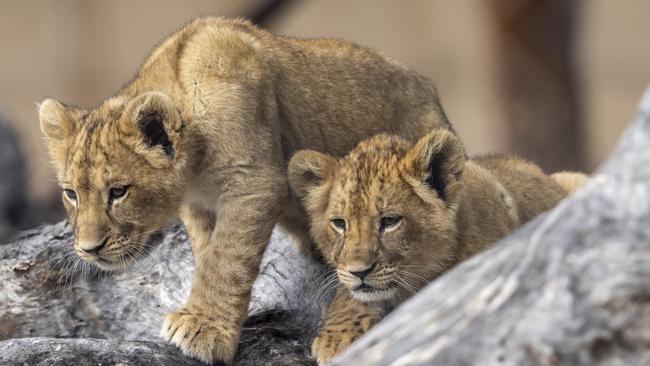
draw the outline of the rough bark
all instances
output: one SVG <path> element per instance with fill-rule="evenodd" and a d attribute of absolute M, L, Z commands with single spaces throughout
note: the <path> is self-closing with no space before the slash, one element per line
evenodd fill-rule
<path fill-rule="evenodd" d="M 26 365 L 35 366 L 68 365 L 88 366 L 100 364 L 113 365 L 177 365 L 182 366 L 200 364 L 185 357 L 178 351 L 173 348 L 149 341 L 130 341 L 118 342 L 109 340 L 88 338 L 84 339 L 29 338 L 19 338 L 0 342 L 0 363 L 4 365 Z"/>
<path fill-rule="evenodd" d="M 18 242 L 0 247 L 0 339 L 21 338 L 0 342 L 0 364 L 30 363 L 61 364 L 106 362 L 110 364 L 122 362 L 138 364 L 174 364 L 183 357 L 171 346 L 166 344 L 158 337 L 165 313 L 180 306 L 188 294 L 194 265 L 186 233 L 180 225 L 170 229 L 163 242 L 148 259 L 131 270 L 116 274 L 99 273 L 79 261 L 71 249 L 72 231 L 66 221 L 23 233 Z M 254 290 L 249 312 L 251 316 L 245 325 L 237 361 L 241 365 L 309 363 L 308 346 L 319 318 L 320 306 L 311 300 L 315 295 L 317 279 L 323 268 L 298 253 L 283 233 L 276 232 L 266 252 Z M 48 348 L 57 352 L 47 353 Z"/>
<path fill-rule="evenodd" d="M 464 263 L 431 284 L 374 328 L 334 364 L 341 365 L 650 365 L 650 91 L 647 91 L 635 121 L 625 134 L 613 156 L 593 177 L 586 186 L 550 212 L 538 218 L 488 251 Z"/>

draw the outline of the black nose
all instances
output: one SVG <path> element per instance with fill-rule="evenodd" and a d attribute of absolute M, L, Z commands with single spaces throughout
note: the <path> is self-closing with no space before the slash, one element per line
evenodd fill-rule
<path fill-rule="evenodd" d="M 373 264 L 373 265 L 366 269 L 361 271 L 349 271 L 349 273 L 362 280 L 371 272 L 372 272 L 375 267 L 375 264 Z"/>
<path fill-rule="evenodd" d="M 86 253 L 93 254 L 98 254 L 101 249 L 105 247 L 108 241 L 108 237 L 105 237 L 102 241 L 95 246 L 91 248 L 82 248 L 80 249 Z"/>

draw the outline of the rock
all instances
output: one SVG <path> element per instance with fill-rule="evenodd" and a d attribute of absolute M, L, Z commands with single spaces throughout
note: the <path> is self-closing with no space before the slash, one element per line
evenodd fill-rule
<path fill-rule="evenodd" d="M 541 216 L 488 251 L 462 264 L 438 279 L 397 309 L 335 361 L 335 365 L 590 365 L 650 365 L 650 89 L 642 100 L 640 111 L 609 161 L 595 174 L 586 186 L 550 212 Z"/>
<path fill-rule="evenodd" d="M 165 314 L 181 305 L 189 293 L 194 264 L 187 235 L 182 226 L 178 225 L 168 230 L 163 241 L 146 260 L 138 264 L 131 270 L 115 274 L 103 273 L 82 262 L 72 251 L 72 228 L 65 222 L 24 232 L 17 242 L 0 247 L 0 339 L 7 341 L 0 342 L 0 365 L 26 362 L 33 364 L 95 364 L 99 362 L 137 364 L 174 364 L 182 357 L 173 346 L 165 344 L 159 336 Z M 260 268 L 260 275 L 254 286 L 249 312 L 251 316 L 245 325 L 236 364 L 246 365 L 310 363 L 308 348 L 319 320 L 320 306 L 312 301 L 318 288 L 314 285 L 324 268 L 299 254 L 283 232 L 275 231 Z M 61 347 L 62 352 L 47 353 L 48 347 Z"/>

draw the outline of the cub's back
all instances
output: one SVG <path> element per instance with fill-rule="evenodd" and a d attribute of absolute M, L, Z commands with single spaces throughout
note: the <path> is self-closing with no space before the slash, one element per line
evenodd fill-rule
<path fill-rule="evenodd" d="M 300 39 L 274 35 L 243 20 L 209 17 L 196 20 L 162 43 L 142 67 L 135 83 L 123 90 L 135 95 L 144 90 L 159 90 L 161 82 L 176 85 L 175 90 L 188 105 L 187 109 L 194 118 L 199 111 L 202 119 L 211 120 L 209 114 L 222 104 L 225 84 L 234 98 L 258 100 L 258 107 L 246 106 L 242 108 L 258 110 L 272 120 L 277 116 L 277 130 L 286 160 L 298 149 L 312 149 L 342 157 L 363 139 L 384 132 L 398 135 L 413 141 L 432 129 L 441 127 L 451 129 L 432 82 L 404 65 L 369 48 L 339 39 Z"/>
<path fill-rule="evenodd" d="M 344 155 L 363 139 L 381 133 L 394 134 L 413 141 L 435 128 L 452 129 L 439 101 L 438 93 L 432 82 L 406 66 L 372 49 L 339 39 L 300 39 L 284 37 L 276 37 L 267 40 L 274 45 L 275 92 L 278 100 L 284 131 L 300 131 L 296 133 L 283 133 L 293 149 L 311 148 L 338 156 Z"/>
<path fill-rule="evenodd" d="M 544 173 L 539 166 L 516 156 L 508 155 L 494 155 L 473 159 L 477 164 L 491 172 L 509 192 L 515 200 L 519 217 L 522 224 L 527 222 L 544 212 L 552 208 L 568 194 L 553 178 Z"/>

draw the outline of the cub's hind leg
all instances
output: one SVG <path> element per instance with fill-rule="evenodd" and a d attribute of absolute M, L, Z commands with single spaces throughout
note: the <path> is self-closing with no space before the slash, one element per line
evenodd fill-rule
<path fill-rule="evenodd" d="M 563 171 L 552 174 L 551 177 L 569 194 L 573 193 L 584 185 L 588 179 L 588 176 L 582 173 L 570 171 Z"/>

